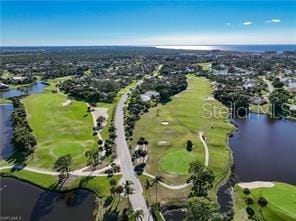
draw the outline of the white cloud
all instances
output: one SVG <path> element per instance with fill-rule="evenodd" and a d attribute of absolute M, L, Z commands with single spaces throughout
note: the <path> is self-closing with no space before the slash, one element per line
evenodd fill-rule
<path fill-rule="evenodd" d="M 273 19 L 269 20 L 266 20 L 265 23 L 279 23 L 282 21 L 279 19 Z"/>
<path fill-rule="evenodd" d="M 229 22 L 226 23 L 227 26 L 231 26 L 231 23 Z"/>
<path fill-rule="evenodd" d="M 244 24 L 242 25 L 248 26 L 253 24 L 254 23 L 250 21 L 246 21 L 242 23 Z"/>

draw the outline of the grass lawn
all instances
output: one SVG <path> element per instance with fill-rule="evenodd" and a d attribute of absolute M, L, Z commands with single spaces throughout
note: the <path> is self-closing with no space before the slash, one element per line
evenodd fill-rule
<path fill-rule="evenodd" d="M 188 193 L 190 191 L 190 187 L 184 188 L 186 189 L 174 190 L 168 189 L 164 187 L 163 187 L 159 184 L 157 188 L 158 188 L 157 195 L 158 202 L 159 202 L 163 205 L 180 205 L 180 206 L 185 204 L 187 199 Z M 148 190 L 145 188 L 146 180 L 151 180 L 151 178 L 147 176 L 141 174 L 138 178 L 140 179 L 143 189 L 143 194 L 147 202 L 151 203 L 155 203 L 156 201 L 156 190 L 155 186 L 152 187 Z"/>
<path fill-rule="evenodd" d="M 200 131 L 204 132 L 207 138 L 206 142 L 209 148 L 209 167 L 214 170 L 216 177 L 216 184 L 227 175 L 231 159 L 230 152 L 227 145 L 227 134 L 235 128 L 229 122 L 228 118 L 204 118 L 206 113 L 203 107 L 204 104 L 213 105 L 217 107 L 222 107 L 224 106 L 212 98 L 212 91 L 211 84 L 207 79 L 190 75 L 188 77 L 188 89 L 172 97 L 170 102 L 164 104 L 160 104 L 156 107 L 150 109 L 148 113 L 144 114 L 136 124 L 135 133 L 133 140 L 134 147 L 139 137 L 143 136 L 149 141 L 148 162 L 147 161 L 146 171 L 154 175 L 161 174 L 165 179 L 165 183 L 176 184 L 183 184 L 188 176 L 188 169 L 189 163 L 195 159 L 204 162 L 204 149 L 198 135 Z M 192 152 L 187 152 L 186 147 L 186 140 L 192 140 L 194 147 Z M 166 126 L 161 124 L 164 120 L 170 123 Z"/>
<path fill-rule="evenodd" d="M 93 123 L 91 114 L 87 112 L 87 107 L 86 103 L 78 101 L 72 101 L 72 105 L 64 106 L 62 105 L 67 98 L 63 94 L 49 93 L 44 93 L 42 94 L 34 94 L 25 98 L 22 100 L 25 105 L 28 116 L 29 123 L 33 130 L 33 134 L 37 137 L 37 146 L 33 158 L 28 161 L 28 165 L 43 168 L 52 169 L 56 160 L 63 155 L 70 154 L 73 159 L 73 164 L 72 169 L 79 168 L 86 165 L 86 161 L 85 152 L 95 147 L 97 140 L 96 136 L 92 136 L 93 130 L 92 132 Z"/>
<path fill-rule="evenodd" d="M 264 197 L 268 202 L 267 206 L 261 210 L 265 221 L 271 221 L 275 220 L 276 221 L 296 221 L 296 186 L 291 185 L 283 183 L 275 183 L 276 185 L 271 188 L 260 188 L 252 189 L 250 195 L 254 200 L 255 203 L 251 206 L 254 210 L 256 215 L 263 220 L 262 216 L 260 213 L 260 208 L 257 202 L 259 197 Z M 246 207 L 244 200 L 245 195 L 243 193 L 242 188 L 236 186 L 235 189 L 235 220 L 239 221 L 244 220 L 248 220 L 247 215 L 245 211 Z"/>

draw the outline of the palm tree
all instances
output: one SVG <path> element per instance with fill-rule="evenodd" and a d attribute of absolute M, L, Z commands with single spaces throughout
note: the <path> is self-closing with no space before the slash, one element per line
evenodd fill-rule
<path fill-rule="evenodd" d="M 134 193 L 134 189 L 132 185 L 134 184 L 132 181 L 126 180 L 123 186 L 124 192 L 124 196 L 128 197 L 128 201 L 129 199 L 129 195 L 132 195 Z M 130 206 L 130 202 L 129 200 L 129 204 Z"/>
<path fill-rule="evenodd" d="M 117 206 L 119 204 L 120 200 L 120 194 L 124 191 L 124 187 L 122 185 L 118 185 L 115 190 L 115 191 L 118 195 L 118 202 Z"/>
<path fill-rule="evenodd" d="M 141 220 L 142 221 L 143 220 L 144 212 L 142 209 L 135 209 L 137 210 L 133 211 L 132 217 L 136 220 Z"/>
<path fill-rule="evenodd" d="M 145 188 L 145 189 L 148 193 L 148 195 L 149 203 L 151 203 L 150 186 L 151 188 L 152 186 L 152 182 L 148 179 L 146 179 Z"/>
<path fill-rule="evenodd" d="M 60 172 L 60 175 L 63 176 L 65 175 L 67 179 L 69 176 L 70 169 L 72 162 L 72 157 L 69 155 L 65 155 L 60 157 L 59 157 L 55 163 L 54 168 L 57 172 Z"/>
<path fill-rule="evenodd" d="M 155 194 L 156 203 L 158 203 L 157 194 L 158 196 L 157 191 L 158 187 L 157 189 L 159 182 L 163 182 L 164 178 L 160 175 L 156 175 L 154 179 L 152 181 L 152 185 L 155 185 L 155 190 L 156 196 Z"/>

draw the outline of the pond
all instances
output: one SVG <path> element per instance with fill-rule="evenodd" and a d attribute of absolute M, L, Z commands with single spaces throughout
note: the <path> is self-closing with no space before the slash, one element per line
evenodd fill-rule
<path fill-rule="evenodd" d="M 278 181 L 296 185 L 296 122 L 294 121 L 282 119 L 283 120 L 274 120 L 270 119 L 265 115 L 251 114 L 247 118 L 241 119 L 233 119 L 232 121 L 238 128 L 237 132 L 229 139 L 229 145 L 233 153 L 233 157 L 235 166 L 233 172 L 237 177 L 239 182 L 264 181 Z M 230 185 L 226 184 L 219 189 L 218 194 L 218 201 L 221 206 L 221 211 L 225 213 L 228 209 L 228 204 L 231 200 L 229 189 Z"/>
<path fill-rule="evenodd" d="M 10 119 L 11 114 L 13 110 L 13 108 L 12 104 L 0 104 L 0 159 L 4 159 L 8 157 L 12 154 L 13 151 L 12 146 L 10 143 L 10 141 L 12 133 L 12 123 Z"/>
<path fill-rule="evenodd" d="M 24 95 L 38 93 L 42 93 L 47 85 L 47 84 L 44 83 L 40 81 L 34 83 L 29 86 L 19 88 L 15 89 L 12 89 L 5 91 L 0 92 L 0 98 L 10 98 L 12 97 Z"/>
<path fill-rule="evenodd" d="M 50 221 L 57 220 L 86 221 L 94 221 L 93 212 L 95 208 L 95 203 L 94 205 L 95 198 L 94 194 L 86 190 L 77 190 L 67 193 L 59 193 L 45 190 L 25 182 L 23 182 L 13 178 L 1 178 L 0 186 L 1 202 L 0 210 L 1 212 L 1 217 L 10 218 L 6 220 L 19 220 Z"/>
<path fill-rule="evenodd" d="M 289 120 L 271 120 L 265 115 L 250 114 L 247 119 L 234 119 L 233 121 L 238 127 L 238 131 L 229 140 L 229 145 L 233 152 L 235 166 L 234 173 L 239 177 L 239 182 L 259 181 L 280 181 L 296 185 L 296 122 Z"/>

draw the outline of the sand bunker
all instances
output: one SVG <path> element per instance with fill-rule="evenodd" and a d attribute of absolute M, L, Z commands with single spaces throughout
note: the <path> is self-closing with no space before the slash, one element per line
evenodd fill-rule
<path fill-rule="evenodd" d="M 62 103 L 63 108 L 65 106 L 71 105 L 70 104 L 72 103 L 71 99 L 67 99 L 66 101 Z"/>
<path fill-rule="evenodd" d="M 168 144 L 168 141 L 160 141 L 159 140 L 158 145 L 164 145 Z"/>
<path fill-rule="evenodd" d="M 161 125 L 165 126 L 169 125 L 169 122 L 167 121 L 163 121 L 162 120 Z"/>
<path fill-rule="evenodd" d="M 215 98 L 213 97 L 205 97 L 207 98 L 203 98 L 203 100 L 208 101 L 215 101 Z"/>
<path fill-rule="evenodd" d="M 238 186 L 242 187 L 240 188 L 245 188 L 252 189 L 266 187 L 264 188 L 269 188 L 274 186 L 275 184 L 271 182 L 256 181 L 254 182 L 248 182 L 242 183 L 238 183 Z"/>

